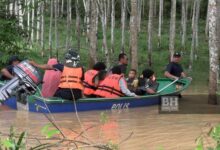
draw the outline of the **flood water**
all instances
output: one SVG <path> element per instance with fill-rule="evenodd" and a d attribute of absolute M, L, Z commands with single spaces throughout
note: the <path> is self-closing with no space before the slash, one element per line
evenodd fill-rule
<path fill-rule="evenodd" d="M 193 97 L 183 96 L 180 103 L 185 103 L 190 101 L 195 102 L 191 106 L 190 111 L 179 114 L 160 114 L 158 106 L 136 108 L 125 110 L 105 111 L 108 117 L 107 122 L 102 126 L 100 122 L 100 114 L 102 111 L 79 112 L 78 115 L 80 120 L 78 120 L 75 113 L 53 114 L 52 118 L 63 132 L 67 139 L 72 139 L 83 140 L 87 142 L 95 143 L 111 141 L 114 143 L 119 143 L 125 141 L 118 145 L 121 150 L 158 150 L 162 148 L 165 150 L 191 150 L 195 148 L 195 139 L 203 133 L 203 134 L 207 133 L 211 125 L 214 125 L 220 122 L 220 113 L 208 110 L 220 110 L 219 106 L 210 106 L 206 105 L 207 96 L 204 95 L 203 98 L 195 96 Z M 0 132 L 8 133 L 10 125 L 12 125 L 19 131 L 28 130 L 28 137 L 35 137 L 42 138 L 41 130 L 43 126 L 49 123 L 48 119 L 43 114 L 23 112 L 23 111 L 5 110 L 1 107 L 0 116 Z M 204 142 L 206 146 L 212 146 L 213 142 L 210 138 L 205 138 Z M 76 138 L 81 131 L 87 130 L 83 136 L 85 136 L 90 140 L 87 140 L 83 137 Z M 65 147 L 57 147 L 52 149 L 68 149 L 66 144 Z M 195 111 L 194 113 L 194 108 L 199 108 L 199 110 L 205 110 L 205 112 Z M 29 144 L 33 142 L 34 145 L 34 140 L 30 140 Z M 87 150 L 91 148 L 83 148 Z M 189 92 L 186 91 L 185 94 Z"/>

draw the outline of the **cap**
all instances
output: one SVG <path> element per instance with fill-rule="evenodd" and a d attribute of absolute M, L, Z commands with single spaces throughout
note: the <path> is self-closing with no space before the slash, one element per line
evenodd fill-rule
<path fill-rule="evenodd" d="M 179 52 L 175 52 L 173 55 L 173 57 L 181 57 L 181 53 Z"/>
<path fill-rule="evenodd" d="M 14 56 L 16 55 L 12 56 L 9 58 L 9 63 L 8 61 L 9 65 L 13 65 L 11 64 L 15 61 L 22 61 L 17 57 L 19 56 Z"/>

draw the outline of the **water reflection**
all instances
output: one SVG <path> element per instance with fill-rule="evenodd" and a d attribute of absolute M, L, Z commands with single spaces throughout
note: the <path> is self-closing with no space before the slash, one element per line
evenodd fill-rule
<path fill-rule="evenodd" d="M 103 125 L 100 122 L 100 115 L 101 111 L 79 112 L 80 124 L 74 112 L 72 113 L 54 114 L 53 116 L 56 122 L 66 136 L 68 138 L 96 142 L 105 142 L 110 140 L 117 143 L 128 137 L 132 133 L 134 134 L 125 142 L 120 145 L 120 149 L 125 150 L 141 150 L 145 149 L 152 150 L 156 150 L 162 147 L 168 150 L 190 150 L 195 148 L 195 139 L 200 135 L 203 130 L 208 130 L 207 123 L 215 124 L 219 122 L 220 114 L 192 114 L 188 113 L 182 114 L 158 114 L 158 106 L 153 106 L 151 107 L 145 107 L 125 110 L 123 111 L 105 111 L 109 118 L 107 123 Z M 30 136 L 41 137 L 41 128 L 49 122 L 44 115 L 36 113 L 30 113 L 22 111 L 6 110 L 0 110 L 0 132 L 8 133 L 10 126 L 11 125 L 15 126 L 19 131 L 28 130 Z M 78 135 L 84 131 L 82 130 L 87 130 L 83 137 Z M 205 141 L 205 144 L 212 143 L 209 141 Z"/>

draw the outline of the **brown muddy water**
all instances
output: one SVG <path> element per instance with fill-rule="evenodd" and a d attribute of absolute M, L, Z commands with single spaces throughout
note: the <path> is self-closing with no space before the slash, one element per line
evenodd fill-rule
<path fill-rule="evenodd" d="M 205 135 L 209 130 L 211 125 L 214 125 L 220 122 L 220 106 L 207 105 L 207 95 L 184 96 L 180 101 L 180 105 L 188 108 L 178 114 L 160 114 L 158 106 L 145 107 L 123 110 L 105 111 L 108 117 L 108 122 L 102 126 L 100 123 L 100 114 L 102 111 L 79 112 L 78 114 L 80 121 L 77 118 L 75 113 L 71 113 L 53 114 L 56 123 L 60 128 L 68 139 L 73 139 L 91 141 L 95 143 L 111 141 L 114 143 L 119 143 L 123 141 L 119 146 L 119 150 L 158 150 L 162 148 L 165 150 L 190 150 L 194 149 L 196 144 L 195 142 L 196 138 L 202 134 Z M 18 131 L 28 130 L 28 137 L 36 137 L 40 139 L 42 138 L 41 130 L 43 126 L 49 123 L 48 119 L 44 115 L 36 113 L 30 113 L 22 111 L 8 110 L 2 107 L 0 113 L 0 132 L 5 133 L 9 133 L 9 128 L 12 124 Z M 210 138 L 205 138 L 204 142 L 206 146 L 212 146 L 213 142 Z M 86 140 L 83 137 L 75 138 L 85 129 L 89 129 L 83 135 L 90 139 Z M 70 149 L 67 144 L 63 147 L 57 147 L 52 149 Z M 36 144 L 35 140 L 29 140 L 29 145 Z M 187 94 L 190 90 L 187 91 L 183 94 Z M 88 147 L 83 149 L 89 149 Z"/>

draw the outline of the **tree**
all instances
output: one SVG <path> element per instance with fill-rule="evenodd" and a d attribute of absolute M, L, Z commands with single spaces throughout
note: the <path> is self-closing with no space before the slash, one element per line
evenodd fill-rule
<path fill-rule="evenodd" d="M 45 2 L 43 1 L 41 1 L 41 45 L 42 53 L 41 53 L 43 57 L 44 55 L 44 47 L 45 49 L 44 44 L 44 30 L 45 32 L 44 27 L 45 22 L 44 15 L 44 10 L 45 6 L 44 8 Z"/>
<path fill-rule="evenodd" d="M 126 12 L 127 8 L 126 10 L 127 6 L 127 0 L 122 0 L 121 3 L 121 33 L 122 31 L 121 36 L 121 52 L 124 53 L 125 49 L 125 28 L 126 20 L 126 16 L 127 10 Z"/>
<path fill-rule="evenodd" d="M 33 44 L 34 40 L 34 30 L 35 26 L 34 28 L 35 18 L 35 8 L 34 10 L 35 4 L 35 0 L 32 0 L 32 12 L 31 10 L 32 15 L 31 26 L 31 41 Z"/>
<path fill-rule="evenodd" d="M 71 35 L 72 31 L 71 33 L 72 29 L 71 30 L 72 25 L 72 7 L 71 3 L 72 5 L 72 0 L 68 0 L 67 9 L 67 26 L 66 30 L 67 28 L 66 39 L 66 49 L 69 49 L 71 46 L 71 37 L 72 33 Z"/>
<path fill-rule="evenodd" d="M 86 40 L 88 43 L 88 39 L 90 35 L 89 34 L 90 30 L 89 32 L 90 28 L 90 25 L 89 27 L 90 23 L 90 12 L 91 14 L 90 10 L 91 6 L 90 8 L 91 2 L 91 0 L 83 0 L 84 7 L 85 13 L 84 19 L 84 23 L 86 27 L 85 31 L 86 29 L 85 33 L 86 31 L 86 38 L 87 36 Z"/>
<path fill-rule="evenodd" d="M 59 55 L 58 50 L 59 43 L 58 40 L 58 20 L 57 22 L 58 18 L 58 12 L 59 11 L 55 11 L 54 24 L 55 22 L 55 43 L 56 57 L 58 58 Z M 58 8 L 58 0 L 55 0 L 54 2 L 54 6 L 55 10 L 59 9 Z"/>
<path fill-rule="evenodd" d="M 161 45 L 161 34 L 162 28 L 161 30 L 163 19 L 163 6 L 164 0 L 160 0 L 160 4 L 159 7 L 160 5 L 159 10 L 159 20 L 158 33 L 158 46 L 160 49 Z"/>
<path fill-rule="evenodd" d="M 103 41 L 103 47 L 105 51 L 106 65 L 108 67 L 110 67 L 110 58 L 109 51 L 107 43 L 107 36 L 106 34 L 107 28 L 106 24 L 107 25 L 106 19 L 107 21 L 106 15 L 107 17 L 106 1 L 104 0 L 100 0 L 102 1 L 97 0 L 97 3 L 100 13 L 99 12 L 100 16 L 102 25 Z"/>
<path fill-rule="evenodd" d="M 79 0 L 75 0 L 76 12 L 76 30 L 77 44 L 77 49 L 80 50 L 80 44 L 81 32 L 80 23 L 80 19 L 79 4 Z"/>
<path fill-rule="evenodd" d="M 217 95 L 216 97 L 217 87 L 218 76 L 219 66 L 219 46 L 220 46 L 219 42 L 219 38 L 220 36 L 216 33 L 219 33 L 218 29 L 217 31 L 219 20 L 217 20 L 219 10 L 217 12 L 217 8 L 220 9 L 217 6 L 217 0 L 209 0 L 209 21 L 209 43 L 209 82 L 209 99 L 208 103 L 211 104 L 217 104 Z"/>
<path fill-rule="evenodd" d="M 97 61 L 97 57 L 96 53 L 97 47 L 97 31 L 98 27 L 97 20 L 98 17 L 97 6 L 95 2 L 94 2 L 92 3 L 91 4 L 91 13 L 90 24 L 91 28 L 89 36 L 89 68 L 93 68 L 92 67 Z"/>
<path fill-rule="evenodd" d="M 49 34 L 49 45 L 50 57 L 52 57 L 52 34 L 53 20 L 53 16 L 54 10 L 53 12 L 54 8 L 53 10 L 54 7 L 53 0 L 51 0 L 50 3 L 50 19 Z"/>
<path fill-rule="evenodd" d="M 153 29 L 153 8 L 154 10 L 153 0 L 150 0 L 149 3 L 149 12 L 148 27 L 148 65 L 151 66 L 152 64 L 152 43 L 153 39 L 152 41 Z"/>
<path fill-rule="evenodd" d="M 186 46 L 185 48 L 186 42 L 186 36 L 187 22 L 187 14 L 186 16 L 187 12 L 187 1 L 189 0 L 182 0 L 182 4 L 181 15 L 181 20 L 182 34 L 182 41 L 181 39 L 182 50 L 185 50 Z"/>
<path fill-rule="evenodd" d="M 131 6 L 130 23 L 130 43 L 131 59 L 131 68 L 133 68 L 137 69 L 138 67 L 138 59 L 137 54 L 138 44 L 137 46 L 138 42 L 138 23 L 137 25 L 138 21 L 137 22 L 138 15 L 138 11 L 137 0 L 131 0 Z"/>
<path fill-rule="evenodd" d="M 170 59 L 171 60 L 174 53 L 175 39 L 176 22 L 176 0 L 171 0 L 171 13 L 170 26 L 170 30 L 169 43 Z"/>
<path fill-rule="evenodd" d="M 111 53 L 114 53 L 114 35 L 115 21 L 115 0 L 111 0 L 111 5 L 112 3 L 111 7 L 112 5 L 111 18 Z"/>

